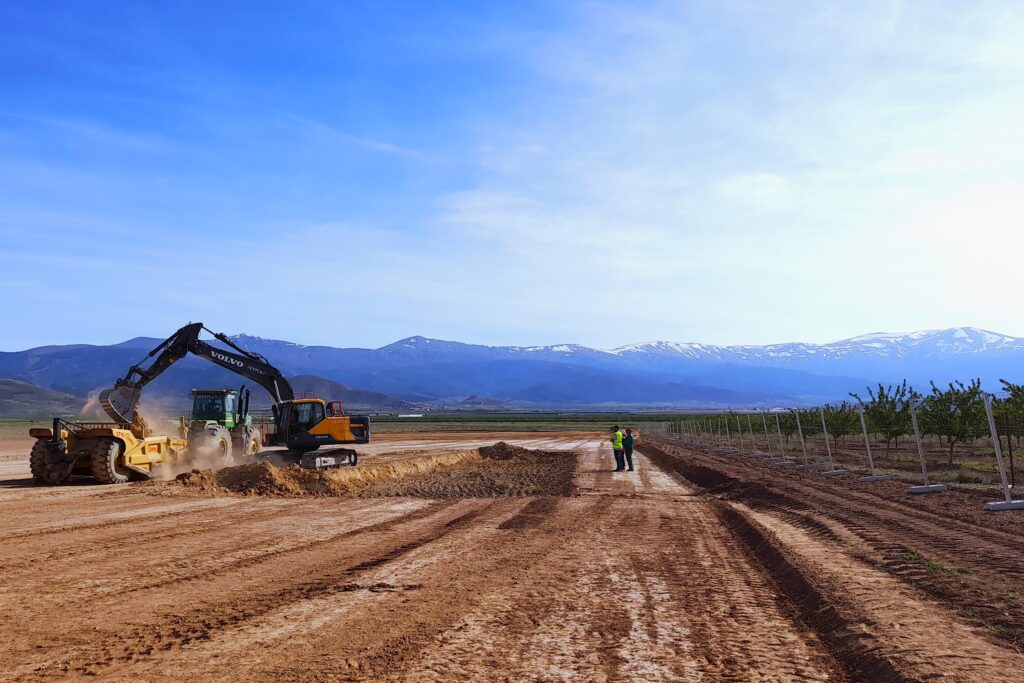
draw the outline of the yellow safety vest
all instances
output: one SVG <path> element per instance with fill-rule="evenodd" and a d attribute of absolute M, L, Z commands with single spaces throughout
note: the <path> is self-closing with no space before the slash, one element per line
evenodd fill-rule
<path fill-rule="evenodd" d="M 619 450 L 623 448 L 623 433 L 620 431 L 616 431 L 612 439 L 612 443 L 613 449 Z"/>

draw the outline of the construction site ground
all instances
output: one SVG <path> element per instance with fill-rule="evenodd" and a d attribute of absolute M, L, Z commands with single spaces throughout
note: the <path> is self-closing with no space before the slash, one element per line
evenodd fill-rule
<path fill-rule="evenodd" d="M 1024 665 L 1024 513 L 983 513 L 967 493 L 910 499 L 901 484 L 867 485 L 774 467 L 757 458 L 644 437 L 635 472 L 616 473 L 605 436 L 583 433 L 402 434 L 361 449 L 360 467 L 395 480 L 358 488 L 273 490 L 270 496 L 224 489 L 203 474 L 189 480 L 106 486 L 85 483 L 53 488 L 32 487 L 24 460 L 0 461 L 0 680 L 35 681 L 89 677 L 125 681 L 804 681 L 1020 681 Z M 472 450 L 499 442 L 565 454 L 570 468 L 550 467 L 561 495 L 522 496 L 506 480 L 496 487 L 496 461 L 483 462 Z M 510 455 L 508 471 L 536 479 L 544 458 L 523 464 Z M 415 488 L 396 485 L 405 476 L 418 478 Z"/>

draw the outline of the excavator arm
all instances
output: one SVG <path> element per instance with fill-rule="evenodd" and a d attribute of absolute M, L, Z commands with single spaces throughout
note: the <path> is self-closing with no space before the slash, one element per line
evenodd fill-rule
<path fill-rule="evenodd" d="M 244 350 L 224 334 L 212 332 L 199 323 L 191 323 L 181 328 L 151 351 L 143 361 L 131 367 L 125 376 L 117 381 L 114 387 L 100 393 L 99 402 L 110 417 L 120 423 L 131 423 L 143 388 L 179 360 L 191 353 L 242 376 L 252 381 L 267 390 L 275 404 L 292 400 L 294 396 L 293 389 L 283 374 L 261 355 Z M 200 333 L 205 329 L 229 349 L 221 349 L 199 338 Z M 147 359 L 156 357 L 147 365 Z"/>

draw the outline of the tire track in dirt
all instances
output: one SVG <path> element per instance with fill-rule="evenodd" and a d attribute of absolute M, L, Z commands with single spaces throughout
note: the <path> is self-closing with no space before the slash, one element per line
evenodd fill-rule
<path fill-rule="evenodd" d="M 1002 574 L 1009 578 L 1019 579 L 1024 577 L 1024 557 L 1019 553 L 1007 553 L 1008 547 L 1019 547 L 1024 541 L 1024 536 L 1018 537 L 994 530 L 986 529 L 980 533 L 979 527 L 950 519 L 946 519 L 924 512 L 910 513 L 889 501 L 872 495 L 853 491 L 841 497 L 829 491 L 819 491 L 805 497 L 805 502 L 812 500 L 818 503 L 817 508 L 830 508 L 836 518 L 842 516 L 844 524 L 864 532 L 866 541 L 870 535 L 878 543 L 893 543 L 897 539 L 913 539 L 916 543 L 928 548 L 927 554 L 968 562 L 979 569 Z M 857 516 L 843 515 L 844 508 L 856 507 Z"/>
<path fill-rule="evenodd" d="M 833 538 L 870 565 L 885 567 L 905 585 L 953 606 L 964 620 L 987 628 L 989 636 L 1024 652 L 1024 556 L 1019 550 L 1024 544 L 1024 537 L 999 528 L 974 524 L 955 518 L 946 519 L 926 509 L 919 508 L 883 496 L 881 492 L 860 489 L 851 482 L 843 484 L 823 480 L 814 474 L 780 471 L 748 458 L 699 450 L 688 450 L 670 442 L 655 442 L 677 454 L 701 485 L 721 488 L 723 497 L 740 501 L 759 511 L 766 511 L 816 534 L 829 534 L 840 524 L 846 539 Z M 692 464 L 694 459 L 713 466 L 714 470 Z M 907 497 L 904 489 L 897 487 L 899 497 Z M 852 534 L 859 542 L 850 542 Z"/>
<path fill-rule="evenodd" d="M 57 563 L 65 561 L 88 562 L 93 556 L 100 557 L 109 554 L 110 547 L 120 547 L 130 543 L 137 552 L 149 546 L 160 546 L 176 539 L 188 537 L 202 531 L 256 524 L 281 516 L 281 506 L 268 505 L 263 509 L 249 507 L 219 510 L 213 515 L 196 517 L 192 515 L 169 527 L 163 518 L 135 520 L 126 519 L 121 523 L 79 534 L 70 539 L 47 533 L 39 537 L 23 537 L 16 543 L 5 544 L 0 552 L 0 578 L 11 579 L 18 576 L 16 570 L 27 568 L 33 570 L 41 562 Z"/>
<path fill-rule="evenodd" d="M 870 557 L 880 544 L 874 525 L 887 530 L 884 516 L 863 511 L 860 524 L 843 519 L 861 503 L 835 500 L 827 518 L 813 518 L 815 491 L 809 492 L 808 500 L 794 500 L 765 487 L 765 483 L 742 484 L 713 469 L 718 458 L 700 453 L 670 455 L 662 449 L 651 449 L 651 454 L 666 466 L 693 478 L 698 484 L 722 490 L 725 500 L 715 501 L 724 522 L 737 533 L 775 576 L 783 590 L 799 605 L 806 621 L 820 632 L 854 678 L 876 680 L 929 680 L 940 677 L 946 680 L 1015 680 L 1024 663 L 1020 654 L 992 643 L 988 633 L 963 623 L 953 611 L 930 600 L 927 596 L 900 581 L 906 579 L 878 569 Z M 713 467 L 692 463 L 695 457 Z M 887 550 L 903 546 L 883 545 Z M 835 498 L 829 491 L 824 497 Z"/>
<path fill-rule="evenodd" d="M 607 453 L 592 443 L 579 466 L 592 476 L 592 496 L 557 503 L 561 513 L 580 505 L 590 504 L 602 512 L 572 536 L 513 592 L 494 592 L 456 627 L 438 636 L 438 646 L 423 653 L 412 668 L 404 669 L 387 680 L 485 680 L 499 670 L 507 680 L 702 680 L 710 678 L 745 680 L 836 680 L 842 673 L 807 628 L 792 622 L 777 602 L 771 582 L 756 567 L 745 560 L 735 538 L 720 526 L 709 504 L 691 494 L 682 484 L 638 459 L 638 471 L 650 468 L 641 481 L 640 497 L 604 496 L 600 493 L 636 487 L 636 480 L 602 469 Z M 560 513 L 545 518 L 538 529 L 559 525 Z M 750 634 L 753 623 L 765 623 L 762 636 Z"/>
<path fill-rule="evenodd" d="M 47 534 L 61 534 L 71 532 L 91 531 L 151 517 L 159 519 L 213 509 L 218 509 L 238 505 L 243 501 L 238 498 L 210 498 L 206 499 L 160 504 L 146 507 L 142 506 L 114 512 L 88 514 L 69 523 L 48 523 L 19 529 L 11 533 L 0 533 L 0 543 Z M 75 510 L 69 510 L 69 515 L 75 515 Z"/>
<path fill-rule="evenodd" d="M 392 561 L 455 530 L 470 524 L 487 506 L 486 501 L 470 505 L 468 510 L 452 509 L 467 506 L 445 501 L 433 509 L 434 517 L 409 514 L 410 520 L 399 519 L 379 527 L 357 530 L 346 539 L 359 535 L 376 536 L 383 532 L 386 536 L 373 543 L 364 543 L 364 549 L 347 559 L 326 552 L 321 543 L 314 548 L 322 557 L 317 564 L 303 566 L 300 576 L 284 577 L 282 587 L 266 586 L 270 591 L 229 594 L 228 599 L 206 604 L 185 612 L 178 611 L 161 616 L 158 621 L 134 627 L 116 637 L 102 637 L 78 648 L 61 661 L 48 663 L 35 673 L 42 676 L 69 670 L 84 676 L 99 673 L 107 667 L 131 662 L 214 638 L 228 629 L 235 628 L 288 604 L 343 590 L 348 582 L 362 573 Z M 292 553 L 267 558 L 271 561 L 289 560 Z M 403 523 L 421 524 L 408 531 L 403 528 Z"/>
<path fill-rule="evenodd" d="M 778 475 L 757 470 L 761 488 L 734 480 L 740 466 L 723 456 L 665 455 L 660 467 L 639 452 L 634 473 L 613 473 L 609 445 L 598 437 L 584 445 L 577 467 L 578 498 L 362 499 L 239 499 L 236 506 L 140 517 L 135 528 L 146 534 L 129 553 L 103 553 L 84 542 L 90 533 L 102 542 L 131 543 L 132 521 L 102 516 L 154 505 L 137 493 L 90 500 L 80 521 L 95 525 L 26 537 L 0 559 L 18 563 L 18 580 L 0 585 L 0 629 L 10 636 L 0 647 L 0 676 L 30 681 L 94 674 L 108 680 L 339 681 L 643 680 L 904 681 L 947 675 L 951 681 L 976 671 L 994 680 L 1014 661 L 1008 651 L 884 569 L 878 558 L 897 550 L 904 525 L 923 524 L 938 544 L 938 524 L 911 512 L 886 525 L 887 511 L 864 493 L 843 504 L 841 491 L 800 501 L 801 487 L 775 482 Z M 549 449 L 579 445 L 579 435 L 520 438 L 516 443 Z M 27 528 L 56 524 L 42 508 L 30 513 Z M 15 589 L 34 595 L 31 609 L 17 609 Z M 76 552 L 47 556 L 63 540 L 72 539 Z M 698 488 L 710 481 L 721 489 L 717 498 Z M 35 576 L 24 561 L 42 558 Z M 73 513 L 76 504 L 58 505 L 58 514 Z M 936 629 L 949 631 L 941 639 L 928 638 Z M 1004 541 L 986 535 L 994 549 Z"/>
<path fill-rule="evenodd" d="M 124 599 L 131 594 L 165 586 L 199 580 L 206 581 L 253 566 L 283 553 L 297 552 L 346 539 L 361 532 L 387 528 L 406 519 L 414 520 L 445 507 L 444 503 L 429 505 L 424 501 L 397 502 L 387 506 L 379 506 L 365 520 L 352 515 L 343 522 L 323 517 L 303 517 L 302 508 L 287 510 L 272 501 L 265 501 L 275 510 L 264 521 L 265 536 L 254 542 L 250 537 L 259 534 L 261 527 L 253 522 L 246 526 L 248 534 L 240 535 L 237 528 L 216 525 L 195 528 L 186 538 L 176 536 L 175 543 L 148 549 L 145 542 L 132 546 L 136 560 L 127 566 L 118 555 L 109 553 L 110 545 L 103 546 L 107 552 L 90 553 L 88 557 L 72 557 L 63 569 L 60 564 L 53 565 L 52 571 L 66 573 L 70 578 L 55 585 L 50 576 L 23 572 L 10 577 L 4 576 L 0 585 L 18 585 L 19 592 L 42 597 L 44 603 L 52 609 L 57 607 L 81 609 L 90 603 Z"/>
<path fill-rule="evenodd" d="M 252 673 L 254 667 L 269 663 L 273 671 L 257 677 L 266 680 L 309 680 L 309 671 L 315 669 L 323 679 L 335 680 L 339 672 L 365 675 L 372 671 L 393 668 L 405 655 L 412 656 L 424 643 L 424 629 L 435 630 L 460 614 L 459 607 L 473 592 L 457 589 L 463 573 L 478 574 L 480 569 L 466 570 L 460 548 L 481 548 L 481 537 L 492 536 L 498 524 L 525 504 L 511 499 L 503 501 L 472 501 L 469 511 L 440 523 L 433 530 L 335 573 L 326 581 L 318 581 L 315 589 L 290 590 L 286 600 L 276 600 L 274 608 L 211 633 L 210 637 L 186 643 L 161 657 L 159 668 L 222 665 L 225 654 L 237 660 L 234 665 Z M 418 595 L 430 589 L 417 581 L 430 581 L 435 574 L 445 578 L 437 585 L 449 599 L 432 601 L 421 610 L 404 608 L 396 629 L 379 619 L 381 613 L 395 610 L 384 605 L 405 600 L 405 594 Z M 154 681 L 152 662 L 140 661 L 111 669 L 109 673 L 132 678 L 142 676 Z M 338 633 L 346 633 L 345 645 L 349 652 L 358 652 L 359 666 L 351 667 L 352 656 L 330 657 L 330 652 L 338 648 Z M 495 572 L 501 564 L 501 551 L 486 559 Z M 373 619 L 379 624 L 371 634 L 364 633 L 361 626 Z M 315 644 L 310 662 L 303 660 L 312 640 Z M 510 545 L 503 554 L 518 552 Z"/>
<path fill-rule="evenodd" d="M 152 580 L 134 585 L 127 589 L 118 589 L 115 584 L 110 591 L 124 596 L 194 581 L 199 577 L 204 581 L 247 569 L 282 555 L 307 551 L 315 549 L 329 551 L 331 546 L 345 541 L 360 534 L 384 531 L 434 515 L 451 505 L 451 501 L 438 501 L 431 503 L 420 501 L 411 501 L 389 506 L 382 516 L 374 516 L 381 521 L 370 521 L 351 528 L 325 527 L 315 530 L 306 529 L 303 533 L 305 540 L 297 538 L 287 538 L 270 543 L 246 545 L 243 549 L 205 558 L 200 562 L 184 562 L 173 565 L 175 571 L 154 573 Z"/>
<path fill-rule="evenodd" d="M 1000 681 L 1016 681 L 1024 667 L 1024 657 L 1009 650 L 993 646 L 986 634 L 960 622 L 952 611 L 924 599 L 887 573 L 837 551 L 834 545 L 825 543 L 795 527 L 766 514 L 756 512 L 742 505 L 734 504 L 735 508 L 772 532 L 786 550 L 804 560 L 819 581 L 841 583 L 843 592 L 860 616 L 847 619 L 851 623 L 861 622 L 861 637 L 875 643 L 884 643 L 885 657 L 894 662 L 894 668 L 917 680 Z"/>

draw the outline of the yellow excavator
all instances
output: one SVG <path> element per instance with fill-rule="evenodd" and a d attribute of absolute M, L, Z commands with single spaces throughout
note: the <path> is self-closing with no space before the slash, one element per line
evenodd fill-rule
<path fill-rule="evenodd" d="M 252 455 L 258 445 L 287 447 L 287 457 L 304 467 L 318 469 L 358 464 L 358 452 L 349 448 L 334 448 L 320 452 L 321 447 L 368 443 L 370 439 L 369 417 L 345 415 L 341 401 L 325 401 L 319 398 L 296 398 L 292 387 L 281 372 L 260 355 L 241 348 L 225 335 L 208 330 L 202 323 L 188 323 L 152 350 L 142 362 L 131 367 L 125 376 L 99 394 L 99 402 L 114 423 L 77 423 L 55 418 L 52 428 L 36 428 L 29 431 L 37 440 L 29 460 L 36 483 L 57 484 L 65 482 L 74 474 L 89 474 L 102 483 L 120 483 L 134 477 L 150 477 L 160 463 L 189 461 L 190 444 L 215 442 L 220 445 L 217 452 L 226 465 L 231 462 L 234 442 L 240 444 L 243 455 Z M 191 429 L 182 419 L 180 438 L 153 435 L 138 413 L 138 404 L 143 388 L 172 365 L 190 353 L 239 374 L 264 388 L 272 398 L 272 422 L 256 425 L 234 413 L 231 420 L 206 420 L 202 429 Z M 198 337 L 204 329 L 228 348 L 220 348 Z M 248 394 L 243 389 L 245 414 L 248 410 Z M 206 396 L 215 392 L 198 392 Z"/>

